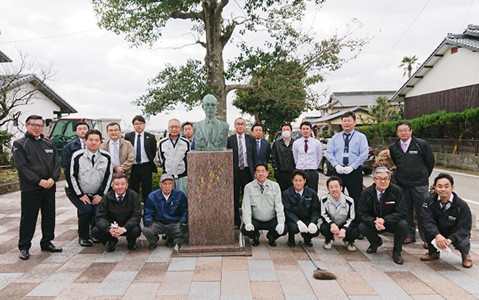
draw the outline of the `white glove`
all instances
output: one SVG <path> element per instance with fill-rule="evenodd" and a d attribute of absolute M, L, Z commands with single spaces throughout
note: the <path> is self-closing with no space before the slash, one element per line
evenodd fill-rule
<path fill-rule="evenodd" d="M 246 224 L 245 226 L 245 230 L 248 231 L 254 231 L 254 226 L 251 224 Z"/>
<path fill-rule="evenodd" d="M 298 223 L 297 224 L 300 232 L 302 233 L 306 233 L 308 232 L 308 228 L 305 223 L 300 220 L 296 222 Z"/>
<path fill-rule="evenodd" d="M 350 174 L 353 170 L 354 172 L 354 168 L 350 166 L 345 167 L 343 168 L 344 174 Z"/>
<path fill-rule="evenodd" d="M 339 174 L 344 174 L 344 168 L 338 164 L 335 166 L 336 173 L 337 172 Z"/>
<path fill-rule="evenodd" d="M 275 229 L 276 231 L 279 235 L 283 234 L 284 230 L 284 224 L 278 224 Z"/>
<path fill-rule="evenodd" d="M 308 226 L 308 232 L 311 234 L 315 234 L 317 232 L 318 228 L 316 224 L 312 223 L 311 222 Z"/>

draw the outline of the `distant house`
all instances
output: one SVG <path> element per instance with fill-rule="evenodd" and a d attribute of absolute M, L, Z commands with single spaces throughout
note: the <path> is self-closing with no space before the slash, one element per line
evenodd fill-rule
<path fill-rule="evenodd" d="M 404 104 L 404 117 L 409 119 L 443 110 L 450 112 L 459 112 L 470 108 L 479 107 L 479 25 L 468 25 L 467 29 L 461 34 L 449 34 L 418 69 L 403 85 L 394 95 L 392 100 Z"/>
<path fill-rule="evenodd" d="M 336 92 L 331 95 L 327 103 L 323 105 L 319 108 L 318 114 L 306 117 L 303 120 L 311 122 L 316 128 L 316 133 L 321 135 L 326 132 L 337 132 L 341 131 L 340 118 L 346 111 L 354 111 L 357 115 L 357 124 L 362 125 L 370 116 L 369 111 L 376 103 L 376 99 L 381 96 L 386 97 L 389 99 L 394 95 L 395 91 L 353 91 L 351 92 Z"/>
<path fill-rule="evenodd" d="M 0 50 L 0 63 L 4 63 L 11 62 L 13 61 Z"/>

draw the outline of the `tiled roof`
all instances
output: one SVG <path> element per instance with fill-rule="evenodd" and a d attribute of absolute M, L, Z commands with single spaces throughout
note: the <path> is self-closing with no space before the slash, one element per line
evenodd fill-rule
<path fill-rule="evenodd" d="M 0 76 L 0 89 L 5 89 L 10 90 L 20 86 L 27 83 L 30 83 L 36 87 L 40 91 L 44 94 L 53 102 L 59 106 L 62 113 L 75 113 L 78 111 L 73 107 L 61 97 L 52 89 L 48 86 L 39 78 L 34 74 L 29 74 L 25 75 L 21 75 L 17 78 L 13 78 L 9 75 Z M 4 86 L 8 83 L 8 87 Z"/>
<path fill-rule="evenodd" d="M 0 63 L 12 62 L 13 61 L 0 50 Z"/>
<path fill-rule="evenodd" d="M 336 92 L 331 95 L 331 99 L 329 103 L 325 105 L 326 107 L 343 108 L 360 106 L 363 107 L 370 107 L 376 104 L 376 99 L 380 96 L 384 96 L 390 98 L 394 95 L 395 91 L 355 91 L 351 92 Z"/>
<path fill-rule="evenodd" d="M 322 117 L 306 117 L 305 116 L 304 121 L 308 121 L 313 123 L 330 121 L 331 120 L 335 119 L 343 115 L 344 113 L 349 112 L 355 112 L 359 110 L 365 111 L 367 111 L 359 106 L 358 106 L 351 108 L 342 110 L 332 114 Z"/>
<path fill-rule="evenodd" d="M 479 25 L 474 25 L 470 24 L 462 34 L 455 34 L 449 33 L 447 36 L 425 61 L 407 81 L 402 86 L 394 95 L 392 98 L 393 101 L 403 101 L 407 93 L 420 81 L 436 62 L 442 58 L 445 52 L 447 52 L 450 47 L 459 47 L 468 49 L 475 52 L 479 52 Z"/>

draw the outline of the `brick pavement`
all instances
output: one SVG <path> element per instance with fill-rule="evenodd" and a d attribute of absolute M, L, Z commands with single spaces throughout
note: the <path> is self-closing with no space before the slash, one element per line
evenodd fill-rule
<path fill-rule="evenodd" d="M 57 195 L 57 220 L 55 245 L 63 247 L 64 252 L 52 254 L 41 252 L 39 247 L 40 231 L 38 226 L 33 242 L 30 259 L 26 261 L 19 260 L 17 246 L 20 209 L 20 197 L 18 192 L 0 196 L 0 299 L 225 299 L 462 299 L 479 299 L 479 268 L 463 269 L 458 253 L 434 262 L 421 262 L 418 257 L 426 251 L 419 244 L 404 246 L 403 255 L 405 262 L 403 266 L 395 265 L 391 258 L 392 246 L 392 236 L 384 236 L 385 243 L 376 254 L 366 254 L 367 240 L 357 242 L 358 252 L 347 252 L 343 244 L 337 241 L 333 250 L 326 251 L 321 246 L 324 239 L 318 238 L 313 240 L 315 246 L 310 250 L 320 265 L 335 273 L 338 279 L 334 281 L 319 281 L 312 277 L 314 268 L 299 246 L 291 249 L 287 247 L 285 238 L 280 239 L 276 248 L 269 247 L 262 235 L 260 247 L 254 247 L 252 257 L 213 257 L 171 258 L 171 249 L 161 246 L 153 251 L 148 251 L 146 240 L 142 237 L 135 252 L 127 250 L 125 240 L 121 240 L 114 253 L 106 253 L 102 244 L 88 248 L 80 247 L 77 242 L 77 227 L 76 210 L 63 193 L 63 183 L 59 184 Z M 479 256 L 479 230 L 475 229 L 473 233 L 472 256 L 476 261 Z"/>

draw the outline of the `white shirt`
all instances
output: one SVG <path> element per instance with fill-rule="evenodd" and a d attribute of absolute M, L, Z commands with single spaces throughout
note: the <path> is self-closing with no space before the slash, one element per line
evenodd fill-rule
<path fill-rule="evenodd" d="M 304 137 L 302 137 L 293 142 L 293 148 L 292 146 L 294 160 L 296 165 L 296 168 L 300 170 L 314 170 L 318 169 L 322 156 L 322 146 L 320 141 L 314 138 L 307 138 L 308 144 L 308 150 L 306 153 L 304 150 L 305 141 Z"/>
<path fill-rule="evenodd" d="M 440 205 L 443 210 L 444 212 L 444 210 L 448 210 L 451 206 L 453 201 L 454 196 L 451 192 L 451 195 L 448 201 L 445 206 L 444 208 L 444 205 L 441 200 L 440 196 L 438 194 L 438 200 L 440 203 Z"/>
<path fill-rule="evenodd" d="M 109 152 L 111 155 L 112 162 L 114 166 L 119 167 L 120 167 L 120 159 L 119 138 L 116 142 L 110 139 L 109 144 Z"/>
<path fill-rule="evenodd" d="M 411 138 L 410 138 L 405 142 L 404 143 L 401 139 L 400 141 L 402 150 L 403 149 L 407 149 L 406 150 L 408 149 L 411 142 Z"/>
<path fill-rule="evenodd" d="M 144 143 L 145 133 L 144 131 L 140 133 L 135 132 L 134 149 L 135 147 L 135 157 L 134 164 L 137 164 L 136 159 L 136 153 L 137 145 L 138 135 L 141 134 L 140 140 L 141 142 L 141 163 L 145 163 L 149 162 L 149 160 L 145 150 Z"/>
<path fill-rule="evenodd" d="M 115 192 L 115 196 L 118 201 L 119 201 L 119 197 L 121 196 L 122 198 L 122 202 L 124 200 L 125 196 L 126 193 L 125 193 L 122 195 L 120 195 Z"/>
<path fill-rule="evenodd" d="M 240 143 L 241 141 L 244 153 L 243 158 L 244 156 L 244 167 L 248 167 L 247 152 L 246 144 L 245 139 L 245 134 L 243 133 L 240 139 L 240 135 L 236 133 L 238 146 L 238 152 L 240 148 L 239 142 Z M 238 157 L 239 159 L 239 155 L 238 153 Z"/>

